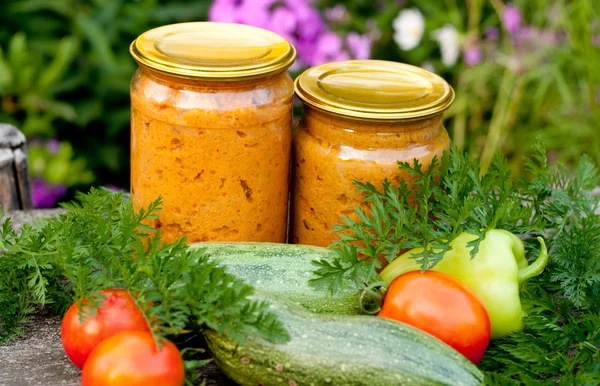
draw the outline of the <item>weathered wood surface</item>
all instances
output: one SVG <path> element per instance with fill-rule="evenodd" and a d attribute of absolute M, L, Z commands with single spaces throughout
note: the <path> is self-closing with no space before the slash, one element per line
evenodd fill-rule
<path fill-rule="evenodd" d="M 50 314 L 45 310 L 40 310 L 29 319 L 24 329 L 24 337 L 6 345 L 0 345 L 0 386 L 32 386 L 36 385 L 55 386 L 75 386 L 80 384 L 80 372 L 68 359 L 63 350 L 60 337 L 60 318 Z M 210 363 L 202 369 L 197 385 L 205 381 L 207 386 L 231 386 L 236 384 L 226 378 L 214 363 Z M 9 212 L 15 227 L 19 228 L 24 224 L 33 222 L 42 217 L 51 217 L 59 213 L 60 209 L 50 209 L 48 210 L 37 210 Z"/>
<path fill-rule="evenodd" d="M 26 138 L 21 132 L 11 125 L 4 124 L 0 124 L 0 205 L 6 210 L 31 209 L 31 193 L 28 162 L 26 151 Z"/>

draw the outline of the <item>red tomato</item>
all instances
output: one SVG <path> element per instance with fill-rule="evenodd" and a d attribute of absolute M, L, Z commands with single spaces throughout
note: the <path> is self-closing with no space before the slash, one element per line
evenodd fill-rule
<path fill-rule="evenodd" d="M 164 340 L 159 351 L 150 332 L 138 331 L 129 331 L 117 334 L 103 341 L 93 350 L 84 367 L 82 375 L 82 386 L 180 386 L 184 384 L 185 378 L 185 372 L 182 358 L 178 349 L 172 342 Z"/>
<path fill-rule="evenodd" d="M 84 314 L 82 323 L 77 304 L 73 304 L 66 313 L 62 321 L 61 334 L 63 346 L 68 357 L 78 368 L 82 369 L 88 357 L 94 348 L 102 341 L 120 332 L 137 330 L 150 331 L 143 314 L 137 307 L 133 299 L 126 290 L 118 289 L 108 289 L 101 292 L 105 297 L 94 316 Z M 84 312 L 88 302 L 84 299 Z"/>
<path fill-rule="evenodd" d="M 448 275 L 432 271 L 413 271 L 401 275 L 392 281 L 386 294 L 382 308 L 378 316 L 396 320 L 413 326 L 434 336 L 443 341 L 461 353 L 475 364 L 479 363 L 483 356 L 490 340 L 491 328 L 489 316 L 483 304 L 476 293 L 463 283 Z"/>

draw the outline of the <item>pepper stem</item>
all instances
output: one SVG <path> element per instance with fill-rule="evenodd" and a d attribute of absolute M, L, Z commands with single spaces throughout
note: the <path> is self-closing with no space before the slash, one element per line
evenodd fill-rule
<path fill-rule="evenodd" d="M 548 261 L 548 255 L 547 248 L 544 241 L 542 237 L 536 237 L 540 244 L 540 254 L 532 264 L 520 270 L 518 274 L 518 281 L 520 285 L 529 279 L 538 275 L 541 274 L 547 265 Z"/>
<path fill-rule="evenodd" d="M 377 314 L 382 308 L 384 298 L 387 291 L 387 283 L 384 281 L 379 281 L 371 284 L 361 292 L 359 301 L 362 312 L 366 314 L 373 315 Z"/>

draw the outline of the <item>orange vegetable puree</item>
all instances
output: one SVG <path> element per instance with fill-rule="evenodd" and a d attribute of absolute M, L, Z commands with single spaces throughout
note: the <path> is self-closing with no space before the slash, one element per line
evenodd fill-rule
<path fill-rule="evenodd" d="M 350 216 L 356 219 L 353 207 L 364 205 L 361 199 L 362 195 L 356 192 L 357 187 L 352 184 L 354 180 L 373 183 L 381 189 L 381 182 L 386 178 L 397 185 L 403 177 L 410 183 L 407 173 L 398 170 L 397 161 L 411 161 L 415 158 L 427 167 L 435 155 L 441 156 L 442 152 L 449 147 L 449 137 L 442 123 L 442 113 L 415 120 L 399 122 L 373 122 L 344 119 L 307 107 L 301 127 L 295 135 L 293 149 L 293 174 L 294 178 L 290 242 L 322 246 L 328 246 L 336 236 L 331 231 L 334 225 L 342 223 L 341 216 Z"/>
<path fill-rule="evenodd" d="M 232 82 L 189 80 L 167 76 L 141 67 L 133 78 L 131 94 L 131 188 L 135 208 L 145 206 L 161 195 L 164 202 L 160 217 L 153 225 L 160 228 L 165 241 L 187 235 L 189 242 L 222 240 L 227 241 L 244 241 L 285 242 L 286 231 L 292 114 L 292 80 L 286 72 L 265 78 Z"/>

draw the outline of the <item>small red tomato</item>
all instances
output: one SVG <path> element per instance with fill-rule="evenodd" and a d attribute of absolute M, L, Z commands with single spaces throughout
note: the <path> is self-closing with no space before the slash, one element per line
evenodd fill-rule
<path fill-rule="evenodd" d="M 140 331 L 130 331 L 117 334 L 101 342 L 92 352 L 83 369 L 81 386 L 182 386 L 185 381 L 185 372 L 182 358 L 178 349 L 173 343 L 167 340 L 163 341 L 159 351 L 151 333 Z"/>
<path fill-rule="evenodd" d="M 101 305 L 93 316 L 84 313 L 82 322 L 77 304 L 73 304 L 66 313 L 62 321 L 61 336 L 64 349 L 68 357 L 78 368 L 82 369 L 88 357 L 94 348 L 103 340 L 123 331 L 150 331 L 144 316 L 135 303 L 133 299 L 125 289 L 108 289 L 100 292 L 104 297 Z M 82 312 L 85 312 L 88 301 L 84 299 Z"/>
<path fill-rule="evenodd" d="M 490 340 L 491 328 L 489 316 L 483 304 L 475 292 L 466 285 L 451 276 L 442 273 L 431 271 L 413 271 L 401 275 L 392 281 L 385 296 L 383 306 L 378 316 L 396 320 L 413 326 L 434 336 L 443 341 L 461 353 L 475 364 L 479 363 L 483 356 Z"/>

